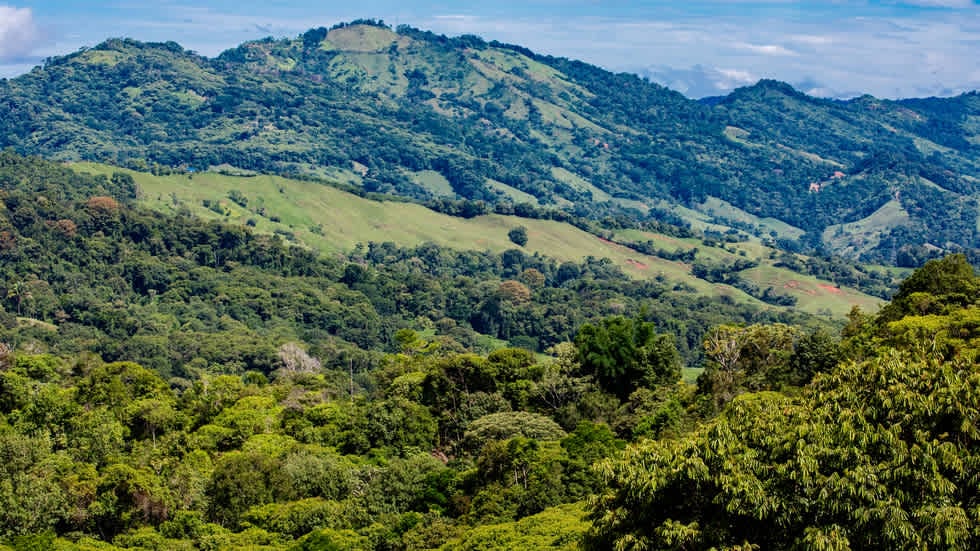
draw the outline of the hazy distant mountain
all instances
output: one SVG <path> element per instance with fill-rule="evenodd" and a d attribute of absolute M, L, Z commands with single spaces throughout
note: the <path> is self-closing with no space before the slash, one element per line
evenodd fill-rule
<path fill-rule="evenodd" d="M 737 70 L 728 70 L 698 65 L 687 68 L 680 68 L 660 65 L 660 66 L 639 67 L 634 70 L 637 74 L 659 84 L 678 91 L 691 99 L 700 99 L 727 95 L 738 88 L 754 84 L 760 79 L 751 73 Z M 811 96 L 836 99 L 847 99 L 863 95 L 858 91 L 833 89 L 814 79 L 809 78 L 792 84 L 793 87 Z M 952 95 L 948 93 L 937 95 Z"/>
<path fill-rule="evenodd" d="M 369 21 L 313 30 L 295 39 L 249 42 L 209 60 L 172 43 L 151 44 L 119 39 L 51 61 L 26 75 L 0 83 L 0 146 L 57 159 L 96 159 L 143 169 L 154 164 L 197 168 L 225 164 L 243 169 L 344 179 L 368 188 L 419 197 L 447 196 L 494 202 L 533 201 L 597 217 L 619 214 L 683 219 L 701 225 L 719 221 L 790 240 L 867 259 L 888 262 L 927 250 L 979 247 L 977 199 L 980 187 L 980 98 L 976 93 L 945 99 L 886 101 L 865 96 L 845 102 L 810 97 L 783 83 L 767 81 L 738 89 L 717 102 L 699 102 L 635 75 L 612 73 L 578 61 L 537 55 L 518 46 L 489 43 L 472 36 L 449 38 L 402 26 L 395 30 Z M 664 77 L 691 97 L 748 81 L 748 76 L 698 68 Z M 452 191 L 425 185 L 424 170 L 441 173 Z"/>

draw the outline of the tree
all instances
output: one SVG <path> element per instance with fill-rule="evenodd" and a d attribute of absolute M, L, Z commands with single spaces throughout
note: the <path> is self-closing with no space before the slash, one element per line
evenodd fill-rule
<path fill-rule="evenodd" d="M 953 254 L 938 260 L 931 260 L 917 270 L 904 281 L 890 303 L 883 308 L 876 321 L 880 326 L 907 315 L 943 314 L 948 308 L 963 307 L 976 302 L 980 296 L 980 280 L 963 254 Z"/>
<path fill-rule="evenodd" d="M 890 350 L 874 360 L 845 364 L 831 374 L 820 376 L 800 400 L 773 393 L 746 394 L 734 400 L 723 416 L 684 439 L 642 443 L 631 447 L 621 458 L 601 464 L 608 487 L 592 504 L 593 531 L 589 548 L 675 549 L 744 546 L 768 549 L 878 549 L 921 548 L 972 549 L 980 545 L 975 479 L 980 475 L 980 433 L 974 421 L 980 417 L 980 370 L 964 360 L 949 362 Z"/>
<path fill-rule="evenodd" d="M 651 386 L 676 382 L 680 377 L 680 359 L 671 335 L 657 335 L 654 323 L 618 316 L 603 319 L 596 325 L 584 324 L 574 340 L 579 352 L 579 359 L 584 373 L 594 376 L 603 389 L 616 395 L 621 399 L 626 399 L 632 391 L 641 386 Z"/>
<path fill-rule="evenodd" d="M 517 412 L 504 412 L 487 415 L 476 420 L 471 423 L 466 433 L 466 440 L 469 448 L 477 450 L 489 441 L 496 440 L 502 441 L 518 436 L 531 439 L 544 440 L 560 440 L 567 435 L 559 425 L 547 417 L 533 413 L 519 411 Z"/>
<path fill-rule="evenodd" d="M 524 518 L 518 521 L 480 526 L 468 531 L 458 539 L 450 540 L 446 548 L 457 549 L 461 551 L 471 551 L 493 549 L 516 549 L 559 550 L 570 551 L 578 548 L 578 541 L 588 528 L 588 523 L 582 520 L 581 505 L 563 505 L 557 507 L 549 508 L 535 515 Z"/>
<path fill-rule="evenodd" d="M 508 232 L 508 237 L 510 241 L 517 245 L 522 247 L 526 245 L 528 241 L 528 237 L 527 228 L 523 226 L 519 226 L 512 229 Z"/>
<path fill-rule="evenodd" d="M 712 328 L 705 336 L 703 344 L 709 365 L 698 381 L 699 393 L 710 397 L 715 407 L 719 408 L 742 392 L 772 389 L 777 389 L 795 379 L 790 372 L 790 361 L 802 332 L 798 327 L 778 324 L 756 324 L 748 326 L 723 325 Z"/>
<path fill-rule="evenodd" d="M 261 453 L 235 451 L 224 455 L 216 464 L 208 489 L 208 494 L 211 498 L 209 516 L 215 522 L 228 527 L 237 527 L 240 518 L 249 508 L 274 501 L 279 494 L 288 488 L 287 480 L 280 461 Z"/>
<path fill-rule="evenodd" d="M 506 280 L 499 285 L 497 293 L 503 299 L 511 303 L 518 304 L 523 304 L 529 302 L 532 296 L 531 292 L 527 286 L 516 280 Z"/>
<path fill-rule="evenodd" d="M 313 375 L 320 373 L 322 368 L 321 363 L 317 358 L 310 356 L 298 343 L 292 342 L 283 344 L 279 349 L 278 356 L 282 365 L 281 372 L 284 376 Z"/>
<path fill-rule="evenodd" d="M 570 403 L 574 402 L 589 389 L 592 378 L 579 376 L 581 367 L 578 361 L 578 352 L 573 343 L 566 342 L 557 344 L 548 351 L 555 354 L 555 359 L 543 365 L 541 379 L 534 384 L 534 394 L 546 405 L 553 410 L 558 410 Z"/>
<path fill-rule="evenodd" d="M 532 288 L 540 288 L 545 284 L 546 278 L 538 269 L 532 268 L 527 268 L 519 276 L 520 281 Z"/>

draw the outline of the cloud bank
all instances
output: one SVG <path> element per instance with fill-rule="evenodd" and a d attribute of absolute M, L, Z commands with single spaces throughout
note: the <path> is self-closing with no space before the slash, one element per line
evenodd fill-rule
<path fill-rule="evenodd" d="M 693 97 L 720 95 L 765 77 L 783 80 L 810 94 L 827 97 L 851 97 L 865 93 L 887 98 L 950 95 L 980 89 L 980 10 L 970 3 L 966 9 L 928 9 L 909 14 L 866 15 L 847 12 L 731 15 L 727 16 L 684 16 L 660 19 L 588 18 L 507 20 L 478 17 L 436 17 L 425 23 L 433 29 L 451 34 L 471 33 L 525 45 L 537 51 L 580 59 L 618 71 L 636 72 Z M 959 2 L 918 2 L 949 7 Z"/>
<path fill-rule="evenodd" d="M 11 62 L 22 58 L 31 53 L 36 46 L 40 38 L 40 33 L 33 17 L 31 9 L 27 8 L 19 8 L 7 5 L 0 5 L 0 62 Z"/>

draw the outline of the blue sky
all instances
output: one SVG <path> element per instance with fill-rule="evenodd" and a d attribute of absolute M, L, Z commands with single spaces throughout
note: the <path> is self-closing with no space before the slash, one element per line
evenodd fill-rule
<path fill-rule="evenodd" d="M 151 4 L 140 0 L 0 0 L 0 77 L 23 73 L 46 57 L 68 53 L 111 37 L 125 36 L 147 41 L 172 40 L 209 57 L 246 40 L 272 36 L 295 36 L 309 28 L 364 17 L 382 18 L 393 25 L 403 23 L 449 35 L 468 33 L 525 46 L 539 52 L 585 60 L 610 69 L 637 72 L 692 96 L 719 94 L 766 77 L 784 80 L 814 95 L 845 97 L 867 92 L 880 97 L 949 95 L 980 88 L 980 2 L 975 0 L 837 1 L 820 2 L 709 0 L 681 2 L 606 0 L 504 0 L 476 2 L 365 0 L 354 2 L 319 2 L 286 0 L 159 0 Z"/>

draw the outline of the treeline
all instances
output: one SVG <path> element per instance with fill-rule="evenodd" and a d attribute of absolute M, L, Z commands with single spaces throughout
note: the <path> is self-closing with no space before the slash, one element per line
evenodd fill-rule
<path fill-rule="evenodd" d="M 539 351 L 571 338 L 583 323 L 603 316 L 645 310 L 658 329 L 675 334 L 686 362 L 699 362 L 701 335 L 720 320 L 781 321 L 804 320 L 801 314 L 771 312 L 697 296 L 659 280 L 635 281 L 605 259 L 561 263 L 514 249 L 500 254 L 444 249 L 428 243 L 408 250 L 386 243 L 371 243 L 345 257 L 319 257 L 305 249 L 289 246 L 277 236 L 257 235 L 243 227 L 203 222 L 186 215 L 166 216 L 127 205 L 135 193 L 131 180 L 121 175 L 108 178 L 81 176 L 63 166 L 3 153 L 0 176 L 6 183 L 0 220 L 3 338 L 13 344 L 36 341 L 53 345 L 57 353 L 95 352 L 107 360 L 134 360 L 161 373 L 187 377 L 197 368 L 271 371 L 277 345 L 293 340 L 309 343 L 318 356 L 326 349 L 394 351 L 392 336 L 402 327 L 435 332 L 450 350 L 489 349 L 487 336 Z M 373 361 L 367 355 L 357 362 L 362 368 Z"/>

